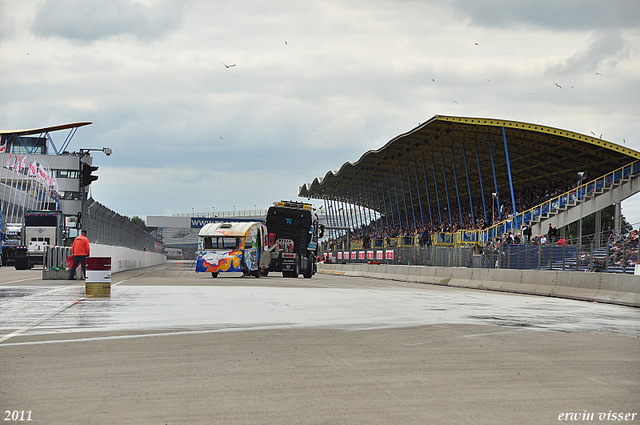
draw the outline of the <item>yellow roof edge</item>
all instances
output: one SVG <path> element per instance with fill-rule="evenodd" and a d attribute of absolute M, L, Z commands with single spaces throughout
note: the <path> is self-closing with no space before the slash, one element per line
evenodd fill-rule
<path fill-rule="evenodd" d="M 515 129 L 519 129 L 555 135 L 580 141 L 603 147 L 614 151 L 619 152 L 640 160 L 640 152 L 594 137 L 570 131 L 542 125 L 502 119 L 462 117 L 436 115 L 435 120 L 465 124 L 482 125 Z"/>

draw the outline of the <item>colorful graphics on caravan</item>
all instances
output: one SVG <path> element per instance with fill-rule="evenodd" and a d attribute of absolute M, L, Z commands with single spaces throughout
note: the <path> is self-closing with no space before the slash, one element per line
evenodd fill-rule
<path fill-rule="evenodd" d="M 203 226 L 199 233 L 198 252 L 196 267 L 196 272 L 210 272 L 215 279 L 222 272 L 242 272 L 244 276 L 251 275 L 258 277 L 268 275 L 269 253 L 266 249 L 267 230 L 264 224 L 259 222 L 227 222 L 223 223 L 211 223 Z"/>

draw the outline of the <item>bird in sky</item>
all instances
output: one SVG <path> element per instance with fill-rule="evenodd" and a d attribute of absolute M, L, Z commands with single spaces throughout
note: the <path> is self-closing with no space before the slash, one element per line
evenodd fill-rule
<path fill-rule="evenodd" d="M 554 83 L 555 85 L 556 86 L 561 89 L 563 88 L 557 83 Z"/>
<path fill-rule="evenodd" d="M 230 64 L 228 65 L 223 62 L 220 62 L 227 68 L 235 67 L 236 66 L 235 62 L 234 64 Z"/>
<path fill-rule="evenodd" d="M 601 76 L 601 73 L 596 72 L 595 75 Z"/>

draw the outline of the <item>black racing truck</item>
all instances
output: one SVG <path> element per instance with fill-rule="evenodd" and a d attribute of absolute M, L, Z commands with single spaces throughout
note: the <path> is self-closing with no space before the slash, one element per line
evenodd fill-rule
<path fill-rule="evenodd" d="M 318 217 L 311 204 L 289 201 L 282 201 L 274 204 L 268 211 L 266 221 L 270 259 L 269 271 L 282 272 L 283 276 L 297 278 L 300 273 L 306 278 L 310 278 L 317 272 L 316 261 L 318 253 L 318 239 L 323 237 L 324 227 L 319 224 Z"/>

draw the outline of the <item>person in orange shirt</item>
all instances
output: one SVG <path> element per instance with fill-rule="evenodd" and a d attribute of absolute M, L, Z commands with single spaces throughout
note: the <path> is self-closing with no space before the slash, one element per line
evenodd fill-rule
<path fill-rule="evenodd" d="M 80 236 L 76 237 L 72 245 L 73 263 L 70 271 L 69 280 L 74 280 L 76 270 L 79 264 L 82 266 L 83 274 L 83 278 L 86 278 L 86 259 L 90 254 L 90 245 L 88 240 L 86 236 L 88 231 L 82 230 Z"/>

